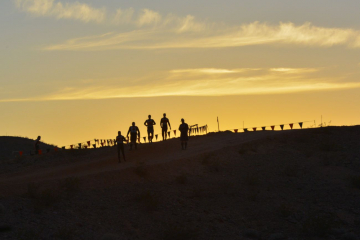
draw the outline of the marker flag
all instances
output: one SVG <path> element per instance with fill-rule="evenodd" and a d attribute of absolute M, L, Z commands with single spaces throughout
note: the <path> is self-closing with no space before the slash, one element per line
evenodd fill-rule
<path fill-rule="evenodd" d="M 70 145 L 71 149 L 73 149 L 73 145 Z"/>
<path fill-rule="evenodd" d="M 253 131 L 256 131 L 257 128 L 255 127 L 254 126 Z"/>
<path fill-rule="evenodd" d="M 169 139 L 170 137 L 171 132 L 169 130 L 168 133 Z"/>
<path fill-rule="evenodd" d="M 176 135 L 176 130 L 173 130 L 175 137 Z"/>
<path fill-rule="evenodd" d="M 243 132 L 248 132 L 248 129 L 246 128 L 242 129 L 245 131 Z"/>
<path fill-rule="evenodd" d="M 302 130 L 303 122 L 299 122 L 299 125 Z"/>
<path fill-rule="evenodd" d="M 38 154 L 41 155 L 42 154 L 42 150 L 38 150 Z"/>
<path fill-rule="evenodd" d="M 282 131 L 284 127 L 284 125 L 281 125 L 280 126 Z"/>
<path fill-rule="evenodd" d="M 262 127 L 262 130 L 265 131 L 266 127 Z"/>
<path fill-rule="evenodd" d="M 90 146 L 90 141 L 87 141 L 88 146 Z"/>
<path fill-rule="evenodd" d="M 293 123 L 292 123 L 288 125 L 291 127 L 289 128 L 293 129 Z"/>
<path fill-rule="evenodd" d="M 19 151 L 19 155 L 22 156 L 23 155 L 23 151 Z"/>
<path fill-rule="evenodd" d="M 274 131 L 275 126 L 271 126 L 271 129 Z"/>
<path fill-rule="evenodd" d="M 237 133 L 238 131 L 238 129 L 234 129 L 234 132 Z"/>

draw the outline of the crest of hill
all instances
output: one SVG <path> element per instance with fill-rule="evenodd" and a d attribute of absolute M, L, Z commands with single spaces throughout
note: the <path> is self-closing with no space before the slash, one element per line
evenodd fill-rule
<path fill-rule="evenodd" d="M 12 157 L 14 151 L 23 151 L 24 154 L 30 154 L 31 151 L 34 151 L 34 145 L 35 141 L 36 140 L 23 137 L 2 136 L 0 136 L 0 160 L 2 160 L 7 159 Z M 46 144 L 41 142 L 40 145 L 40 149 L 46 150 L 45 149 L 53 147 L 53 145 Z"/>

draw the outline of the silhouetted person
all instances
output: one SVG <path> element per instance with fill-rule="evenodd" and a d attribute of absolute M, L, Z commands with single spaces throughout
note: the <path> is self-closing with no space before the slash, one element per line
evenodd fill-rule
<path fill-rule="evenodd" d="M 124 151 L 124 143 L 122 142 L 126 142 L 126 141 L 125 137 L 121 135 L 121 131 L 118 131 L 118 136 L 116 137 L 117 149 L 119 163 L 121 162 L 120 157 L 120 152 L 122 152 L 122 155 L 124 159 L 124 161 L 126 161 Z"/>
<path fill-rule="evenodd" d="M 137 149 L 137 138 L 140 138 L 140 132 L 137 126 L 135 126 L 135 122 L 132 122 L 132 127 L 131 125 L 127 133 L 127 137 L 129 137 L 129 132 L 130 134 L 130 150 L 132 150 L 132 144 L 136 145 L 135 146 L 135 149 Z"/>
<path fill-rule="evenodd" d="M 180 124 L 179 128 L 180 134 L 181 132 L 180 138 L 181 142 L 182 150 L 187 149 L 187 142 L 189 138 L 188 135 L 189 128 L 188 124 L 186 124 L 183 118 L 181 120 L 182 124 Z"/>
<path fill-rule="evenodd" d="M 152 142 L 152 139 L 154 134 L 154 130 L 153 126 L 157 124 L 155 122 L 152 118 L 151 120 L 151 115 L 148 115 L 148 119 L 144 122 L 144 125 L 147 126 L 147 129 L 149 142 Z"/>
<path fill-rule="evenodd" d="M 167 126 L 169 125 L 171 131 L 171 126 L 168 118 L 166 118 L 166 113 L 164 113 L 163 116 L 162 120 L 161 118 L 161 123 L 160 123 L 162 130 L 162 135 L 163 141 L 167 139 L 167 129 L 168 131 Z"/>
<path fill-rule="evenodd" d="M 39 152 L 40 147 L 39 149 L 39 147 L 41 136 L 38 136 L 36 140 L 35 141 L 34 148 L 35 146 L 35 154 L 38 154 Z"/>

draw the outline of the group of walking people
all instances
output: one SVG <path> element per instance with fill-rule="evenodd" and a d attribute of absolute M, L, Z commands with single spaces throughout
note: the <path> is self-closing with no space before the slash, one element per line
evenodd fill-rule
<path fill-rule="evenodd" d="M 129 136 L 130 133 L 130 150 L 132 150 L 134 144 L 134 148 L 137 149 L 137 141 L 140 137 L 140 132 L 139 128 L 135 124 L 133 121 L 127 133 L 127 138 L 121 135 L 121 131 L 118 131 L 118 135 L 116 137 L 116 141 L 119 164 L 121 162 L 120 153 L 122 153 L 122 156 L 125 162 L 126 161 L 125 157 L 124 148 L 124 142 L 128 142 Z M 186 124 L 184 119 L 181 119 L 181 123 L 179 127 L 181 144 L 182 150 L 187 149 L 187 142 L 189 138 L 188 136 L 189 128 L 188 124 Z M 154 135 L 154 126 L 156 123 L 151 117 L 151 115 L 148 115 L 148 119 L 143 123 L 147 128 L 149 143 L 153 143 L 152 142 Z M 163 141 L 167 140 L 168 126 L 171 130 L 170 120 L 166 117 L 166 113 L 164 113 L 163 118 L 159 121 L 162 129 L 162 135 Z M 35 154 L 39 154 L 39 147 L 41 136 L 38 136 L 36 140 L 34 145 L 35 149 Z"/>
<path fill-rule="evenodd" d="M 133 144 L 135 149 L 137 149 L 137 141 L 140 137 L 140 132 L 139 128 L 135 124 L 133 121 L 132 124 L 129 128 L 127 135 L 127 139 L 121 135 L 121 131 L 118 131 L 118 135 L 116 137 L 116 141 L 119 164 L 121 162 L 120 153 L 122 154 L 124 161 L 126 161 L 125 157 L 124 148 L 124 142 L 128 142 L 129 136 L 130 133 L 130 150 L 132 150 Z M 181 119 L 181 123 L 179 127 L 181 144 L 183 150 L 187 149 L 187 142 L 189 138 L 188 135 L 189 128 L 188 124 L 186 124 L 184 119 Z M 143 123 L 147 128 L 148 137 L 149 143 L 153 143 L 152 142 L 154 135 L 154 126 L 156 123 L 151 117 L 151 115 L 148 115 L 148 119 Z M 169 120 L 164 112 L 163 117 L 160 121 L 160 125 L 162 129 L 162 137 L 164 142 L 167 139 L 168 125 L 171 131 L 171 126 Z"/>

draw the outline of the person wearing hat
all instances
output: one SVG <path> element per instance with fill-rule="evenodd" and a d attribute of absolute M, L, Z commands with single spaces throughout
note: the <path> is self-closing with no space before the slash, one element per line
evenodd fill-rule
<path fill-rule="evenodd" d="M 180 134 L 181 132 L 180 138 L 181 142 L 182 150 L 187 149 L 187 142 L 189 138 L 188 135 L 189 127 L 187 123 L 186 124 L 183 118 L 181 120 L 182 124 L 180 124 L 179 128 Z"/>
<path fill-rule="evenodd" d="M 166 116 L 166 112 L 165 114 L 164 112 L 163 117 L 160 122 L 160 125 L 162 129 L 162 135 L 163 141 L 166 140 L 167 136 L 167 128 L 168 130 L 167 126 L 169 125 L 171 131 L 171 126 L 169 120 Z"/>

